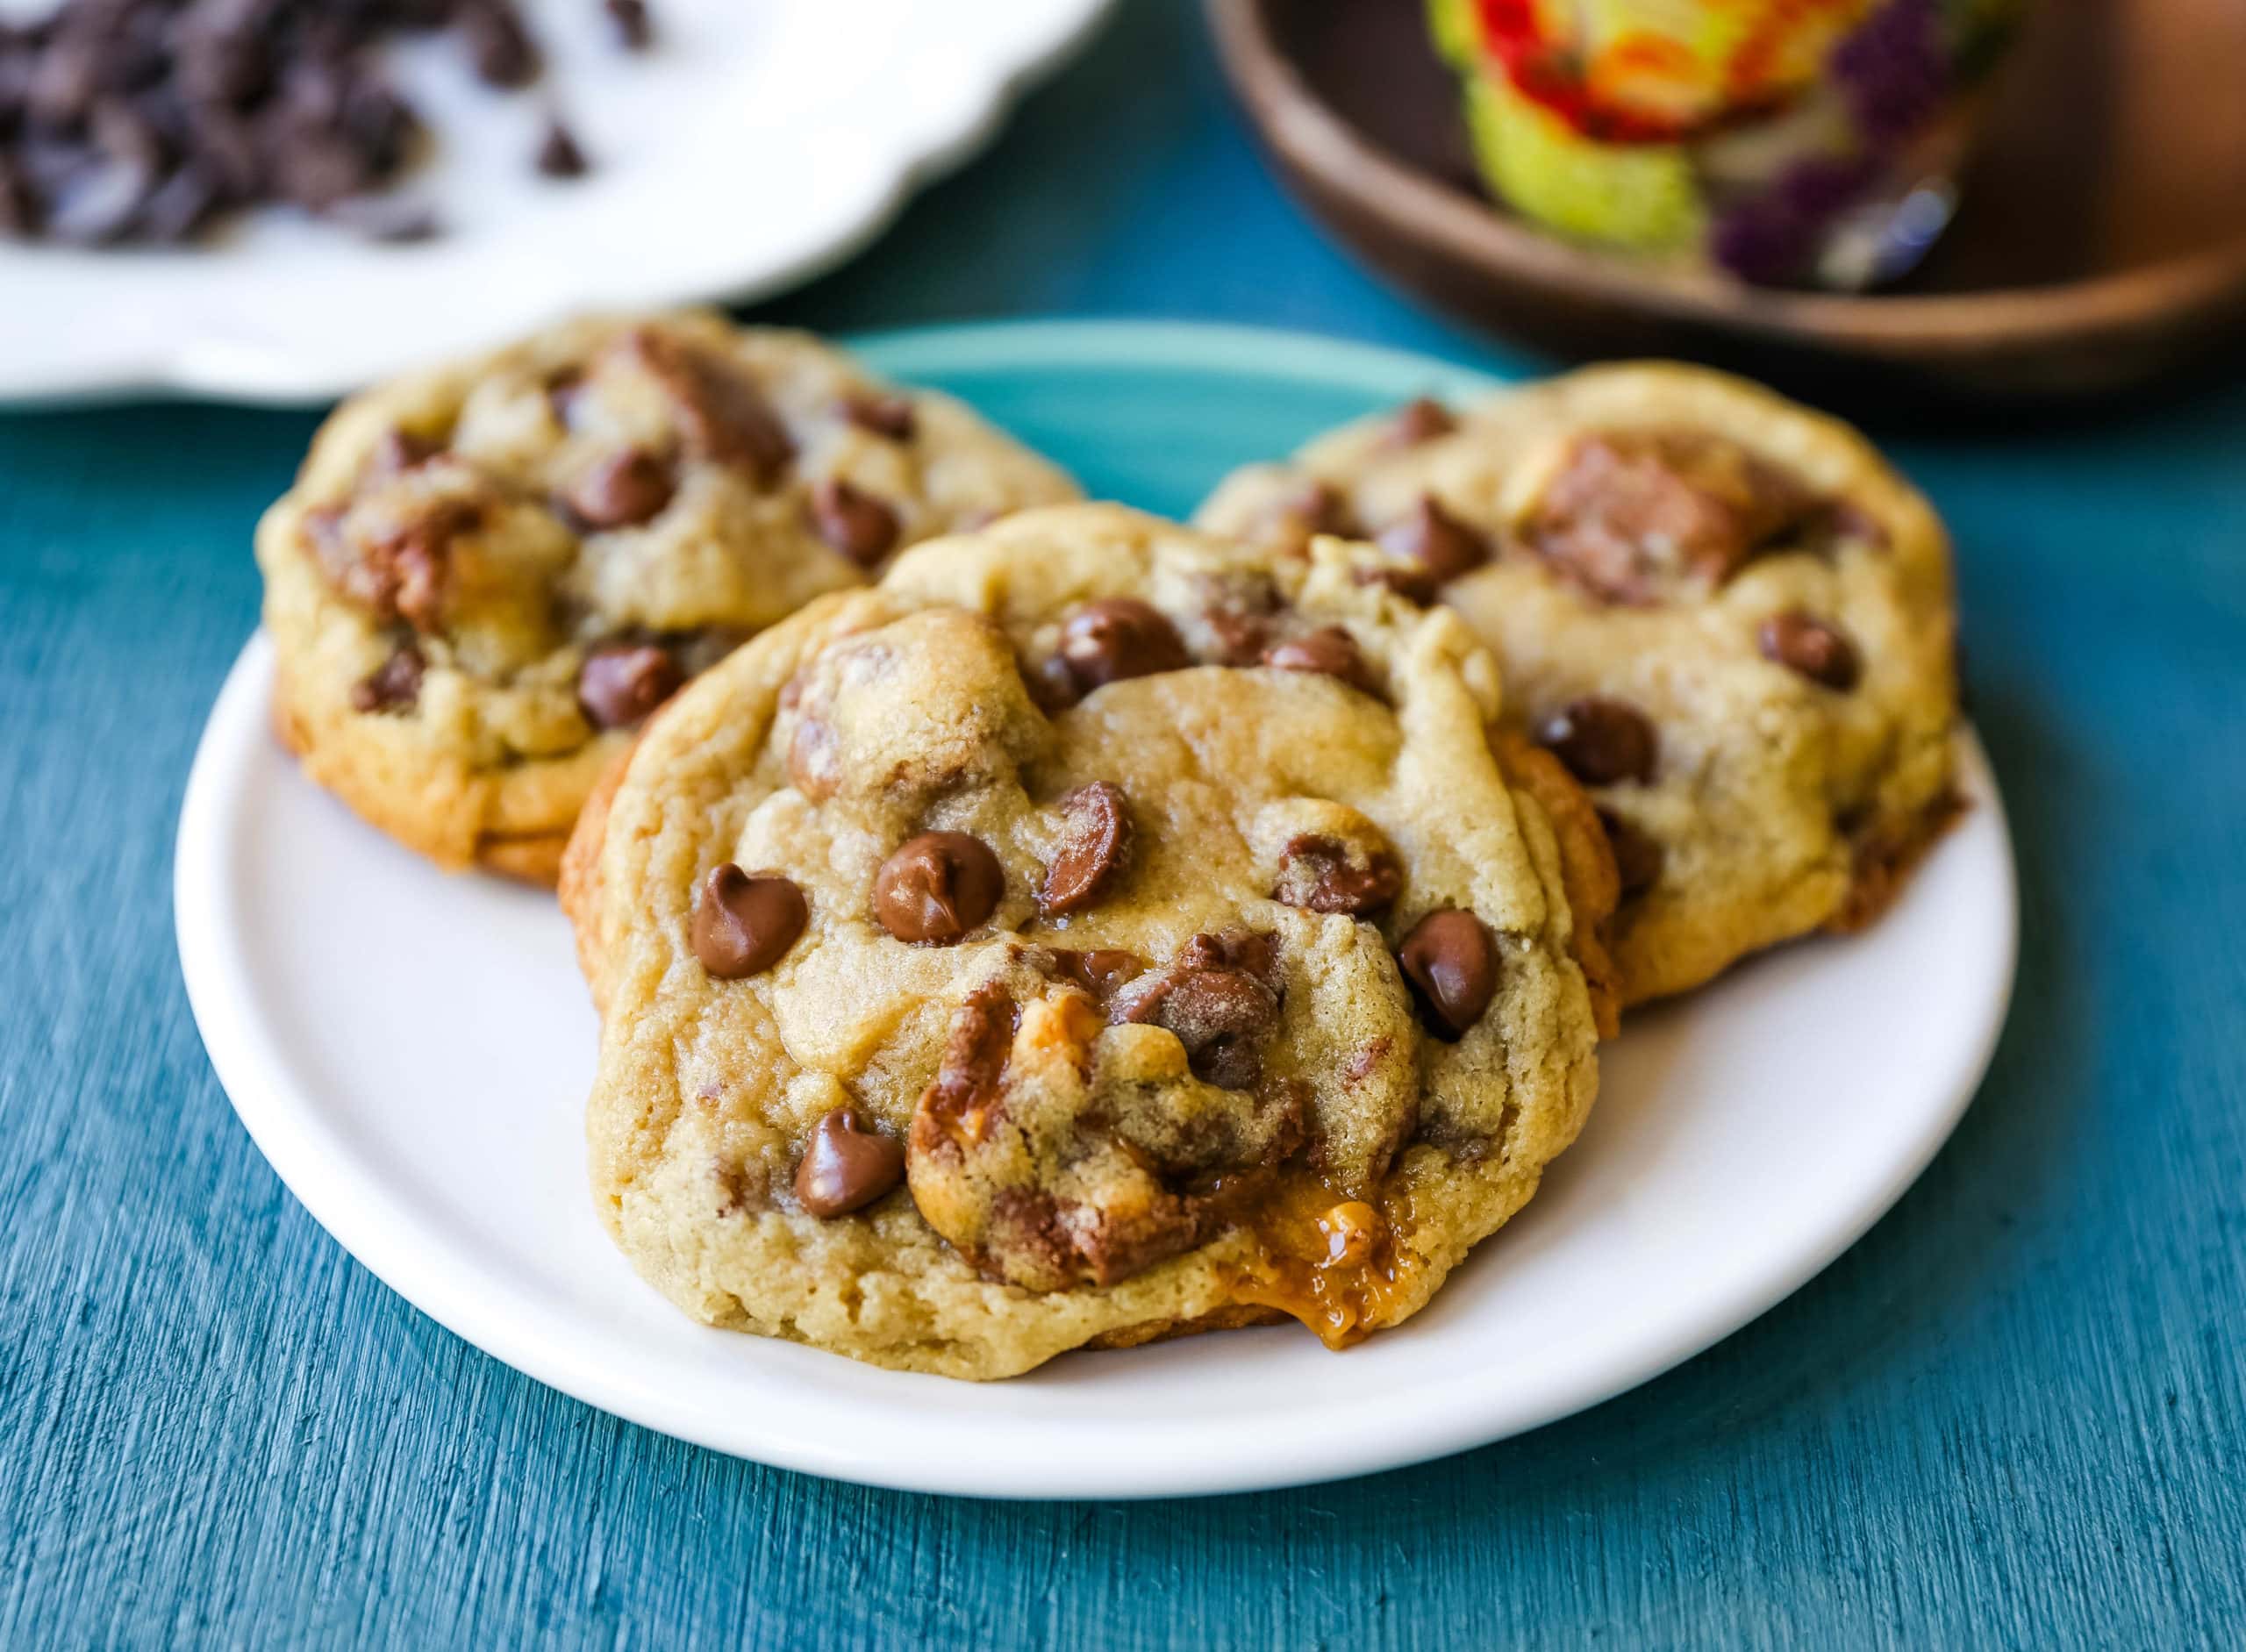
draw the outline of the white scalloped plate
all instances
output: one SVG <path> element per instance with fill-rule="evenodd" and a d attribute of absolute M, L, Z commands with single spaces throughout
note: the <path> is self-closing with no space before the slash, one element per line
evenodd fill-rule
<path fill-rule="evenodd" d="M 2014 871 L 2000 803 L 1978 743 L 1962 742 L 1970 810 L 1881 922 L 1862 936 L 1805 942 L 1751 963 L 1686 1001 L 1638 1013 L 1603 1056 L 1602 1093 L 1589 1127 L 1523 1215 L 1478 1250 L 1422 1315 L 1341 1355 L 1292 1327 L 1228 1333 L 1119 1353 L 1071 1355 L 1012 1383 L 980 1386 L 878 1370 L 807 1348 L 699 1327 L 640 1283 L 611 1246 L 590 1207 L 581 1120 L 597 1035 L 563 920 L 547 896 L 486 878 L 444 876 L 370 832 L 304 780 L 266 732 L 271 654 L 261 636 L 247 646 L 215 705 L 189 783 L 176 848 L 176 926 L 190 999 L 218 1073 L 259 1147 L 321 1224 L 381 1278 L 466 1339 L 551 1385 L 655 1429 L 766 1462 L 874 1484 L 988 1496 L 1120 1497 L 1249 1490 L 1418 1462 L 1538 1426 L 1634 1386 L 1738 1328 L 1823 1269 L 1898 1198 L 1949 1134 L 1981 1079 L 2005 1014 L 2016 949 Z M 1236 460 L 1284 450 L 1319 426 L 1431 388 L 1462 394 L 1485 382 L 1423 359 L 1283 335 L 1193 327 L 1069 324 L 941 331 L 878 340 L 866 353 L 883 371 L 966 394 L 1109 493 L 1176 512 Z"/>
<path fill-rule="evenodd" d="M 436 135 L 436 159 L 401 191 L 435 208 L 447 232 L 421 245 L 379 246 L 284 211 L 267 210 L 208 247 L 93 251 L 0 242 L 0 398 L 45 398 L 168 390 L 249 402 L 321 401 L 416 363 L 481 348 L 578 311 L 763 297 L 835 264 L 878 232 L 919 181 L 961 160 L 992 133 L 1012 93 L 1086 35 L 1109 0 L 657 0 L 658 43 L 644 55 L 622 53 L 609 42 L 597 0 L 525 0 L 548 60 L 540 87 L 509 96 L 474 84 L 461 48 L 440 39 L 411 42 L 392 54 L 399 75 Z M 588 177 L 562 183 L 540 178 L 529 163 L 548 103 L 561 109 L 597 164 Z"/>

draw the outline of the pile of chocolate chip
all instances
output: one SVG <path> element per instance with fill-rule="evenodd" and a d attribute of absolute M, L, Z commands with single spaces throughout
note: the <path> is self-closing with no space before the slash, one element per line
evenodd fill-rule
<path fill-rule="evenodd" d="M 383 194 L 412 161 L 421 123 L 376 62 L 376 49 L 396 34 L 445 30 L 457 35 L 487 86 L 518 89 L 540 77 L 541 55 L 513 0 L 66 0 L 39 22 L 0 25 L 0 235 L 89 245 L 185 240 L 230 211 L 268 202 L 285 202 L 382 240 L 417 240 L 439 227 L 425 209 Z M 584 154 L 559 118 L 549 118 L 533 163 L 550 176 L 576 176 L 588 168 Z M 637 51 L 652 38 L 647 0 L 600 0 L 619 44 Z"/>

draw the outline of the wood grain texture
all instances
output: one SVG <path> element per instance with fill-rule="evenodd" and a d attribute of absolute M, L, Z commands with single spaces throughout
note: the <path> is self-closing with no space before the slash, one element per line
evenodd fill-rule
<path fill-rule="evenodd" d="M 311 418 L 169 406 L 0 418 L 0 1646 L 1284 1646 L 2197 1647 L 2246 1641 L 2246 391 L 2235 390 L 2121 423 L 1903 441 L 1898 452 L 1958 527 L 1978 715 L 2016 814 L 2026 938 L 2018 1004 L 1990 1082 L 1955 1140 L 1893 1215 L 1801 1294 L 1666 1379 L 1529 1437 L 1421 1468 L 1298 1492 L 1150 1505 L 990 1505 L 862 1490 L 758 1469 L 647 1434 L 540 1388 L 440 1330 L 361 1270 L 296 1206 L 232 1119 L 190 1021 L 172 947 L 168 856 L 192 740 L 256 609 L 247 534 L 310 434 Z M 1130 6 L 1090 61 L 1034 101 L 997 155 L 924 200 L 869 258 L 771 312 L 821 325 L 888 325 L 955 313 L 1170 311 L 1320 326 L 1502 363 L 1368 284 L 1280 201 L 1234 126 L 1184 5 Z"/>

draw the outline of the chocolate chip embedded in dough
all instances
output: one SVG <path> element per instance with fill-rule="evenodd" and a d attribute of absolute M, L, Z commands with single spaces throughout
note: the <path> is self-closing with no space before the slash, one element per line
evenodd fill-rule
<path fill-rule="evenodd" d="M 1403 404 L 1391 416 L 1385 439 L 1386 445 L 1398 448 L 1413 447 L 1456 430 L 1457 419 L 1443 404 L 1431 397 L 1422 396 Z"/>
<path fill-rule="evenodd" d="M 352 686 L 349 701 L 354 710 L 363 714 L 401 712 L 415 707 L 426 662 L 418 647 L 410 641 L 400 645 L 381 666 Z"/>
<path fill-rule="evenodd" d="M 795 1177 L 796 1197 L 810 1214 L 826 1220 L 856 1211 L 881 1198 L 901 1182 L 905 1173 L 905 1149 L 896 1140 L 864 1126 L 855 1110 L 841 1107 L 825 1114 L 815 1127 Z"/>
<path fill-rule="evenodd" d="M 657 516 L 672 499 L 676 483 L 669 466 L 645 448 L 630 447 L 603 458 L 571 484 L 561 500 L 572 517 L 592 529 L 611 529 L 640 525 Z"/>
<path fill-rule="evenodd" d="M 956 832 L 923 833 L 903 844 L 885 861 L 876 877 L 872 898 L 873 914 L 881 926 L 895 938 L 914 944 L 948 945 L 955 943 L 991 917 L 1004 890 L 1004 872 L 992 851 L 978 839 Z"/>
<path fill-rule="evenodd" d="M 1491 555 L 1487 540 L 1481 533 L 1450 513 L 1432 495 L 1422 495 L 1409 512 L 1381 531 L 1376 542 L 1391 554 L 1414 561 L 1439 583 L 1449 581 L 1485 564 Z"/>
<path fill-rule="evenodd" d="M 1120 597 L 1093 600 L 1076 611 L 1063 626 L 1059 654 L 1084 694 L 1113 682 L 1183 669 L 1192 662 L 1182 640 L 1169 619 L 1152 604 L 1136 598 Z"/>
<path fill-rule="evenodd" d="M 1049 917 L 1073 913 L 1092 904 L 1113 879 L 1127 851 L 1133 829 L 1127 802 L 1119 786 L 1100 781 L 1077 789 L 1061 797 L 1056 806 L 1061 818 L 1061 843 L 1036 896 L 1041 914 Z"/>
<path fill-rule="evenodd" d="M 917 413 L 912 401 L 905 395 L 864 392 L 849 395 L 840 404 L 843 417 L 856 427 L 899 443 L 912 440 L 917 430 Z"/>
<path fill-rule="evenodd" d="M 1377 691 L 1362 649 L 1346 629 L 1327 627 L 1273 645 L 1263 653 L 1262 664 L 1281 669 L 1309 672 L 1333 676 L 1366 693 Z"/>
<path fill-rule="evenodd" d="M 666 649 L 655 645 L 628 645 L 597 649 L 587 657 L 578 673 L 577 698 L 588 719 L 599 729 L 615 729 L 639 722 L 667 700 L 684 683 L 683 672 Z"/>
<path fill-rule="evenodd" d="M 725 980 L 739 979 L 766 970 L 783 956 L 806 927 L 809 910 L 800 889 L 789 878 L 775 874 L 750 875 L 731 862 L 715 867 L 704 881 L 691 921 L 690 939 L 695 954 L 709 975 Z"/>
<path fill-rule="evenodd" d="M 1620 895 L 1626 898 L 1644 891 L 1658 882 L 1663 859 L 1663 848 L 1659 841 L 1623 818 L 1607 810 L 1597 811 L 1615 862 Z"/>
<path fill-rule="evenodd" d="M 1800 611 L 1790 611 L 1765 619 L 1758 630 L 1758 647 L 1763 656 L 1823 686 L 1841 692 L 1853 689 L 1861 676 L 1861 661 L 1855 646 L 1836 628 Z"/>
<path fill-rule="evenodd" d="M 1594 696 L 1573 700 L 1546 717 L 1534 729 L 1535 742 L 1554 753 L 1580 783 L 1594 786 L 1650 779 L 1656 762 L 1657 737 L 1651 721 L 1634 707 L 1616 698 Z"/>
<path fill-rule="evenodd" d="M 826 477 L 815 483 L 810 496 L 810 509 L 816 531 L 825 543 L 863 569 L 874 569 L 896 544 L 901 529 L 895 511 L 883 500 L 840 478 Z"/>
<path fill-rule="evenodd" d="M 1397 952 L 1399 963 L 1438 1036 L 1455 1041 L 1477 1022 L 1494 996 L 1498 969 L 1497 948 L 1485 926 L 1471 912 L 1446 908 L 1430 912 L 1415 926 Z"/>

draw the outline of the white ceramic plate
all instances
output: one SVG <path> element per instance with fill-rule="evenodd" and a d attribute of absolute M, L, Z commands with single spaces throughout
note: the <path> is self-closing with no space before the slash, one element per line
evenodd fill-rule
<path fill-rule="evenodd" d="M 879 231 L 918 181 L 959 161 L 991 133 L 1013 90 L 1085 36 L 1108 0 L 657 0 L 658 45 L 642 55 L 611 45 L 597 0 L 525 0 L 548 61 L 540 86 L 509 96 L 475 84 L 464 50 L 450 40 L 412 41 L 393 55 L 399 76 L 436 135 L 436 158 L 402 192 L 434 207 L 447 232 L 426 244 L 382 247 L 282 210 L 258 213 L 221 241 L 194 248 L 88 251 L 0 242 L 0 398 L 39 398 L 166 390 L 255 402 L 321 401 L 412 364 L 482 347 L 578 311 L 763 296 L 834 264 Z M 565 183 L 540 179 L 529 163 L 547 107 L 558 105 L 597 164 L 591 175 Z M 37 8 L 42 0 L 3 0 L 0 15 Z"/>
<path fill-rule="evenodd" d="M 2016 894 L 2002 809 L 1978 745 L 1965 741 L 1964 781 L 1973 805 L 1885 919 L 1863 936 L 1812 940 L 1749 965 L 1684 1003 L 1638 1013 L 1602 1059 L 1602 1094 L 1589 1126 L 1524 1214 L 1482 1248 L 1420 1317 L 1339 1356 L 1293 1327 L 1237 1332 L 1118 1353 L 1071 1355 L 1014 1382 L 980 1386 L 881 1371 L 809 1349 L 696 1327 L 636 1278 L 597 1226 L 586 1184 L 581 1119 L 597 1036 L 564 923 L 548 897 L 486 878 L 444 876 L 368 830 L 303 779 L 266 732 L 270 651 L 261 637 L 244 650 L 210 719 L 182 808 L 175 873 L 177 931 L 190 999 L 217 1070 L 256 1143 L 315 1217 L 376 1275 L 456 1333 L 545 1383 L 656 1429 L 764 1462 L 876 1484 L 995 1496 L 1115 1497 L 1250 1490 L 1386 1468 L 1482 1443 L 1552 1420 L 1639 1384 L 1738 1328 L 1825 1267 L 1898 1198 L 1956 1125 L 1991 1057 L 2014 975 Z M 969 395 L 1107 492 L 1179 511 L 1232 460 L 1282 450 L 1318 426 L 1427 388 L 1460 395 L 1488 383 L 1416 357 L 1241 330 L 1062 324 L 899 335 L 867 352 L 879 368 Z"/>

